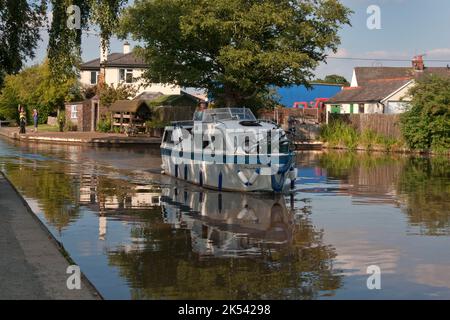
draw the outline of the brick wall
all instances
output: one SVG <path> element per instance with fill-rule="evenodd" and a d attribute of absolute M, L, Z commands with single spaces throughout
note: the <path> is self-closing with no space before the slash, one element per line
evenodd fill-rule
<path fill-rule="evenodd" d="M 74 126 L 76 126 L 77 131 L 91 131 L 91 125 L 92 115 L 91 104 L 89 100 L 84 102 L 66 103 L 65 108 L 66 124 L 70 123 Z M 73 111 L 72 106 L 76 106 L 76 118 L 74 118 Z"/>

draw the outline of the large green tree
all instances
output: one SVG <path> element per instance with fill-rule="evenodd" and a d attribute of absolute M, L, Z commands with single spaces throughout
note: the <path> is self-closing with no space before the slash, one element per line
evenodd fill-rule
<path fill-rule="evenodd" d="M 333 74 L 331 75 L 327 75 L 323 80 L 321 79 L 316 80 L 315 82 L 321 83 L 334 84 L 339 84 L 345 86 L 349 86 L 350 84 L 346 78 L 340 75 Z"/>
<path fill-rule="evenodd" d="M 94 26 L 98 27 L 102 45 L 105 49 L 109 46 L 109 42 L 117 23 L 120 12 L 128 0 L 49 0 L 51 4 L 52 16 L 52 22 L 49 31 L 49 42 L 48 55 L 50 63 L 50 68 L 54 77 L 55 81 L 65 81 L 77 73 L 81 58 L 82 32 L 88 30 Z M 72 19 L 73 13 L 67 10 L 70 5 L 77 5 L 80 9 L 80 29 L 68 28 L 67 21 Z"/>
<path fill-rule="evenodd" d="M 443 78 L 436 76 L 429 76 L 420 79 L 410 92 L 412 99 L 411 105 L 408 111 L 402 115 L 401 122 L 401 128 L 406 141 L 411 148 L 415 149 L 441 151 L 445 152 L 450 150 L 450 78 Z"/>
<path fill-rule="evenodd" d="M 17 109 L 19 104 L 26 107 L 28 116 L 31 120 L 32 111 L 35 107 L 39 111 L 40 117 L 39 116 L 40 123 L 46 123 L 48 116 L 64 106 L 64 102 L 69 101 L 73 101 L 81 98 L 76 77 L 69 78 L 64 82 L 55 83 L 51 74 L 48 62 L 46 60 L 43 64 L 33 66 L 26 68 L 16 75 L 8 75 L 5 77 L 4 86 L 1 91 L 0 96 L 0 117 L 11 119 L 18 119 L 18 114 Z"/>
<path fill-rule="evenodd" d="M 22 68 L 23 62 L 26 58 L 33 58 L 35 53 L 36 48 L 40 39 L 39 29 L 43 24 L 46 10 L 45 1 L 29 0 L 0 0 L 0 88 L 2 85 L 5 74 L 13 74 L 18 72 Z"/>
<path fill-rule="evenodd" d="M 262 93 L 266 92 L 270 86 L 282 86 L 307 83 L 313 76 L 313 72 L 320 62 L 325 60 L 328 52 L 336 50 L 340 42 L 338 32 L 343 25 L 348 24 L 351 11 L 341 4 L 339 0 L 306 0 L 300 1 L 280 0 L 137 0 L 124 13 L 120 30 L 123 37 L 130 33 L 134 39 L 144 42 L 145 46 L 138 51 L 150 66 L 145 76 L 151 82 L 175 83 L 182 86 L 205 88 L 214 96 L 217 103 L 227 105 L 244 105 Z"/>

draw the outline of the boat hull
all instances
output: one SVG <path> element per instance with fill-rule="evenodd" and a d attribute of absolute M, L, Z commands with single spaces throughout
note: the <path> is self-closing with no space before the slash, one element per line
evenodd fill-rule
<path fill-rule="evenodd" d="M 225 191 L 254 192 L 284 192 L 294 188 L 295 183 L 297 176 L 297 171 L 292 163 L 292 158 L 279 169 L 276 173 L 268 174 L 271 170 L 270 166 L 256 165 L 248 165 L 232 163 L 214 164 L 207 162 L 185 159 L 181 161 L 170 156 L 163 155 L 162 160 L 163 164 L 162 167 L 164 174 L 204 187 L 216 190 Z"/>

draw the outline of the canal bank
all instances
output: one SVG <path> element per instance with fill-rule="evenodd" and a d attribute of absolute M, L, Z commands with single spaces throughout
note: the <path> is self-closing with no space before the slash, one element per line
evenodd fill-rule
<path fill-rule="evenodd" d="M 62 300 L 92 300 L 101 299 L 100 295 L 83 275 L 80 290 L 68 290 L 67 285 L 67 280 L 70 274 L 66 274 L 67 267 L 73 264 L 61 245 L 52 236 L 34 214 L 23 199 L 5 177 L 0 172 L 0 243 L 2 255 L 0 255 L 0 300 L 32 300 L 39 299 Z"/>
<path fill-rule="evenodd" d="M 0 128 L 0 135 L 7 138 L 18 141 L 38 143 L 44 143 L 75 144 L 98 145 L 114 146 L 133 145 L 160 145 L 162 139 L 153 137 L 129 137 L 120 134 L 116 134 L 93 132 L 30 132 L 26 134 L 19 134 L 18 129 L 10 127 Z"/>

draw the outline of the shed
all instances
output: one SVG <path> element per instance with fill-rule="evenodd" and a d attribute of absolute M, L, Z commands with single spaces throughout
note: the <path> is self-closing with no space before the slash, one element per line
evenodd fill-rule
<path fill-rule="evenodd" d="M 107 117 L 108 111 L 106 107 L 100 105 L 99 96 L 95 96 L 90 99 L 85 100 L 80 102 L 71 102 L 65 104 L 65 110 L 66 122 L 70 127 L 71 130 L 87 132 L 96 130 L 99 121 Z"/>
<path fill-rule="evenodd" d="M 65 115 L 66 119 L 65 120 L 66 124 L 71 131 L 91 131 L 92 113 L 92 104 L 91 100 L 87 100 L 80 102 L 73 102 L 65 104 Z"/>
<path fill-rule="evenodd" d="M 201 100 L 187 93 L 183 92 L 179 95 L 164 95 L 158 96 L 151 100 L 147 101 L 151 109 L 153 114 L 153 118 L 163 122 L 177 121 L 192 120 L 194 112 Z"/>
<path fill-rule="evenodd" d="M 151 109 L 145 100 L 139 100 L 119 100 L 113 103 L 109 109 L 112 114 L 113 118 L 113 126 L 125 127 L 133 124 L 139 127 L 144 125 L 146 121 L 150 120 L 152 115 Z"/>

